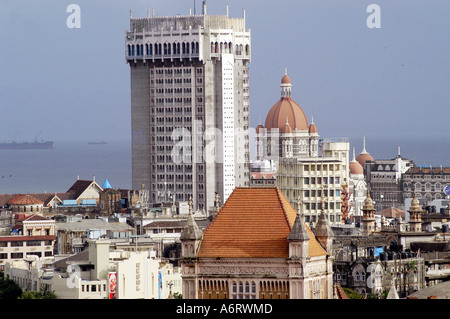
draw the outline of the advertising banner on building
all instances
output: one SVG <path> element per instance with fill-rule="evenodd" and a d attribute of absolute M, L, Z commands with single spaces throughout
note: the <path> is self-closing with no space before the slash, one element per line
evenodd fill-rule
<path fill-rule="evenodd" d="M 110 272 L 108 276 L 109 290 L 109 299 L 117 299 L 117 276 L 116 272 Z"/>
<path fill-rule="evenodd" d="M 162 299 L 162 276 L 161 271 L 158 271 L 158 299 Z"/>

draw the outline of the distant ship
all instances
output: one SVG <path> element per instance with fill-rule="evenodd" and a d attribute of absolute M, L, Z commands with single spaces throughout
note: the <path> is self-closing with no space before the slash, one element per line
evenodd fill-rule
<path fill-rule="evenodd" d="M 52 141 L 46 141 L 38 142 L 40 141 L 30 142 L 18 142 L 12 141 L 14 142 L 10 142 L 0 143 L 0 150 L 4 150 L 25 149 L 53 149 L 54 142 Z"/>
<path fill-rule="evenodd" d="M 88 142 L 89 145 L 96 145 L 107 144 L 107 142 L 103 141 L 99 142 Z"/>

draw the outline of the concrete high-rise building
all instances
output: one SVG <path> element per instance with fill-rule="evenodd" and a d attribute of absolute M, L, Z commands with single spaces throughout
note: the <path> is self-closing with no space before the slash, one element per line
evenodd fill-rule
<path fill-rule="evenodd" d="M 133 18 L 130 12 L 130 30 L 126 31 L 125 55 L 130 67 L 131 87 L 132 163 L 132 187 L 139 190 L 144 183 L 149 190 L 151 203 L 188 201 L 192 195 L 194 209 L 207 210 L 214 206 L 216 192 L 223 203 L 236 186 L 249 186 L 249 65 L 251 54 L 251 31 L 246 29 L 245 10 L 242 18 L 232 18 L 227 15 L 207 15 L 204 0 L 202 14 L 194 14 L 158 17 L 153 14 L 143 18 Z"/>

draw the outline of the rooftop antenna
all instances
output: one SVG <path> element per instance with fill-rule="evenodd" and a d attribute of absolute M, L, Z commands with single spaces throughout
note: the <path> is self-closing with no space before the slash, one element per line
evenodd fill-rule
<path fill-rule="evenodd" d="M 202 14 L 205 15 L 207 14 L 206 4 L 206 0 L 203 0 L 203 5 Z"/>

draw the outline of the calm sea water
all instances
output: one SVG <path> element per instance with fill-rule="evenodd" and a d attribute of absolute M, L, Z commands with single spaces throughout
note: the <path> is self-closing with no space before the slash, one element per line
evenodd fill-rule
<path fill-rule="evenodd" d="M 75 182 L 78 176 L 82 179 L 94 179 L 102 186 L 106 178 L 113 188 L 131 188 L 131 146 L 129 142 L 111 142 L 101 145 L 90 145 L 86 142 L 55 142 L 54 149 L 48 150 L 0 150 L 0 194 L 11 193 L 39 193 L 66 192 Z"/>
<path fill-rule="evenodd" d="M 64 192 L 68 190 L 76 180 L 78 175 L 81 179 L 92 179 L 94 175 L 96 180 L 101 186 L 107 178 L 113 188 L 131 188 L 131 144 L 127 141 L 110 141 L 104 145 L 90 145 L 86 142 L 55 142 L 55 148 L 51 150 L 0 150 L 0 194 L 13 193 L 23 193 Z M 414 160 L 415 165 L 450 166 L 450 137 L 440 137 L 425 139 L 376 139 L 366 138 L 367 151 L 376 159 L 393 159 L 397 154 L 400 145 L 402 157 Z M 349 138 L 351 149 L 355 147 L 357 156 L 362 149 L 362 138 Z M 350 160 L 352 156 L 350 151 Z"/>

